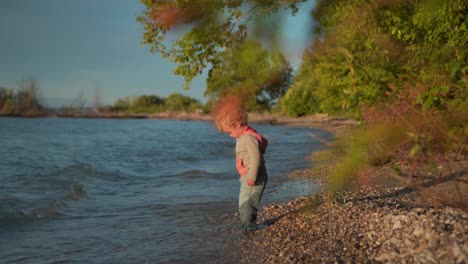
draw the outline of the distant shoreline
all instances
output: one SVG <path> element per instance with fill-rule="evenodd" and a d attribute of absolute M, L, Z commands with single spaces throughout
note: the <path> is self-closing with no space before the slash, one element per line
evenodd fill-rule
<path fill-rule="evenodd" d="M 312 127 L 328 130 L 334 134 L 340 133 L 343 129 L 359 125 L 358 121 L 351 119 L 323 114 L 317 114 L 298 117 L 290 117 L 278 114 L 266 113 L 249 113 L 249 123 L 256 123 L 276 125 L 292 125 Z M 0 117 L 25 118 L 77 118 L 130 119 L 160 119 L 173 120 L 196 121 L 213 121 L 214 117 L 210 114 L 196 112 L 159 112 L 161 113 L 148 114 L 144 113 L 140 114 L 118 113 L 94 113 L 72 114 L 45 114 L 41 113 L 14 115 L 0 115 Z"/>

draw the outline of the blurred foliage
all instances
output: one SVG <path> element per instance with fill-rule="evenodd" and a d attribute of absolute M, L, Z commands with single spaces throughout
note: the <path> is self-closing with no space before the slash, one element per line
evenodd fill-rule
<path fill-rule="evenodd" d="M 176 93 L 174 94 L 169 95 L 164 104 L 165 109 L 166 111 L 177 112 L 183 111 L 188 112 L 192 112 L 202 107 L 200 103 L 195 99 L 179 94 Z"/>
<path fill-rule="evenodd" d="M 274 53 L 268 51 L 262 48 L 258 42 L 245 42 L 237 48 L 217 54 L 218 62 L 209 72 L 205 94 L 210 100 L 210 102 L 216 101 L 224 95 L 228 93 L 234 93 L 243 97 L 248 111 L 255 111 L 270 110 L 284 94 L 292 81 L 292 68 L 282 54 L 278 52 Z"/>
<path fill-rule="evenodd" d="M 20 83 L 20 86 L 18 90 L 11 89 L 0 87 L 0 115 L 4 115 L 7 116 L 11 115 L 18 116 L 38 116 L 44 114 L 44 110 L 42 106 L 39 102 L 39 89 L 37 81 L 33 80 L 25 80 Z"/>
<path fill-rule="evenodd" d="M 9 89 L 4 87 L 0 87 L 0 114 L 5 115 L 13 114 L 15 109 L 15 93 L 13 89 Z"/>
<path fill-rule="evenodd" d="M 317 38 L 303 55 L 303 60 L 293 84 L 286 95 L 281 101 L 281 107 L 286 114 L 296 116 L 321 112 L 350 115 L 360 117 L 361 106 L 378 104 L 386 100 L 385 93 L 389 84 L 393 84 L 401 89 L 413 89 L 407 82 L 424 84 L 428 88 L 419 97 L 417 103 L 422 103 L 425 109 L 433 107 L 443 107 L 445 103 L 462 98 L 460 93 L 467 88 L 466 70 L 468 66 L 467 48 L 468 38 L 468 2 L 461 0 L 448 1 L 430 0 L 411 1 L 401 0 L 371 2 L 362 0 L 335 0 L 331 1 L 318 1 L 313 13 L 314 18 L 318 22 L 315 30 Z M 307 95 L 311 100 L 306 103 L 302 95 Z"/>
<path fill-rule="evenodd" d="M 468 91 L 466 71 L 468 63 L 468 50 L 465 45 L 468 41 L 468 3 L 464 1 L 393 1 L 370 4 L 357 1 L 333 1 L 321 2 L 316 11 L 321 25 L 318 29 L 326 38 L 333 28 L 333 35 L 337 35 L 335 28 L 339 28 L 339 40 L 326 45 L 323 50 L 327 56 L 334 53 L 334 45 L 344 46 L 352 51 L 354 58 L 366 63 L 365 72 L 369 73 L 370 78 L 365 85 L 371 85 L 379 92 L 377 97 L 367 97 L 368 101 L 362 100 L 353 105 L 365 125 L 353 134 L 347 141 L 347 153 L 334 172 L 331 182 L 333 189 L 346 185 L 348 179 L 352 180 L 368 167 L 378 165 L 390 165 L 398 176 L 411 180 L 423 178 L 419 171 L 428 164 L 433 164 L 432 168 L 447 166 L 442 164 L 465 156 L 468 132 L 467 123 L 468 110 L 467 99 Z M 308 70 L 305 64 L 310 63 L 311 67 L 323 69 L 322 58 L 316 50 L 309 56 L 305 56 L 304 70 Z M 376 55 L 372 56 L 362 49 L 355 50 L 351 47 L 360 47 L 351 40 L 362 38 L 369 43 Z M 312 89 L 316 101 L 322 91 L 319 84 L 312 87 L 303 87 L 304 91 Z M 339 90 L 335 80 L 326 92 Z M 365 17 L 356 24 L 352 18 L 353 14 Z M 362 22 L 368 20 L 369 26 L 358 35 L 362 26 Z M 311 76 L 309 82 L 320 83 L 321 77 Z M 339 15 L 339 10 L 348 10 L 349 15 Z M 332 105 L 326 99 L 321 99 L 320 104 Z M 389 58 L 376 60 L 380 55 Z M 385 72 L 389 73 L 376 75 L 375 72 Z"/>
<path fill-rule="evenodd" d="M 149 114 L 163 112 L 167 111 L 170 112 L 193 112 L 203 107 L 200 102 L 193 98 L 176 93 L 170 95 L 166 98 L 161 97 L 157 95 L 144 95 L 136 97 L 127 97 L 118 99 L 111 108 L 111 112 L 117 112 L 135 114 L 140 114 L 144 113 Z"/>
<path fill-rule="evenodd" d="M 344 153 L 335 157 L 336 165 L 330 174 L 329 188 L 333 191 L 365 183 L 373 183 L 368 172 L 377 166 L 391 169 L 386 172 L 435 201 L 464 209 L 468 209 L 463 192 L 459 192 L 459 197 L 455 199 L 444 193 L 433 193 L 426 191 L 424 186 L 427 181 L 443 181 L 444 177 L 451 178 L 455 171 L 453 167 L 457 162 L 466 159 L 468 138 L 468 117 L 466 103 L 462 106 L 450 107 L 446 104 L 447 109 L 441 110 L 436 108 L 426 109 L 422 103 L 414 103 L 417 97 L 428 89 L 423 86 L 404 89 L 390 94 L 387 102 L 363 109 L 365 124 L 348 135 L 345 139 L 340 141 Z"/>
<path fill-rule="evenodd" d="M 272 14 L 295 14 L 297 10 L 296 4 L 302 1 L 222 1 L 218 0 L 210 1 L 203 0 L 189 1 L 153 1 L 141 0 L 146 8 L 138 21 L 144 25 L 143 44 L 149 45 L 151 52 L 157 52 L 179 65 L 174 69 L 174 73 L 185 78 L 185 86 L 187 90 L 192 79 L 208 69 L 207 87 L 204 95 L 208 97 L 208 103 L 205 107 L 205 111 L 210 111 L 217 100 L 227 93 L 235 93 L 242 96 L 249 111 L 261 111 L 270 110 L 284 94 L 292 81 L 292 68 L 289 63 L 271 40 L 276 39 L 279 30 L 264 30 L 267 28 L 272 29 L 280 21 Z M 263 48 L 261 44 L 270 43 L 270 49 Z M 167 44 L 168 39 L 176 38 L 171 45 Z"/>
<path fill-rule="evenodd" d="M 388 166 L 393 168 L 396 176 L 411 180 L 418 177 L 423 167 L 441 167 L 442 163 L 466 156 L 467 123 L 468 59 L 468 2 L 464 0 L 401 0 L 379 1 L 353 0 L 316 0 L 311 13 L 316 23 L 310 23 L 315 38 L 302 55 L 302 62 L 294 76 L 288 63 L 279 52 L 281 15 L 294 15 L 301 6 L 296 0 L 251 0 L 213 1 L 203 0 L 185 1 L 141 0 L 146 8 L 138 19 L 144 25 L 143 44 L 149 45 L 152 52 L 158 52 L 178 65 L 174 72 L 186 78 L 186 89 L 191 80 L 205 70 L 209 72 L 206 94 L 209 98 L 208 107 L 226 93 L 233 92 L 244 96 L 250 110 L 267 109 L 262 95 L 279 104 L 276 109 L 292 117 L 320 113 L 349 116 L 360 119 L 363 125 L 341 141 L 342 154 L 335 157 L 337 162 L 330 179 L 332 189 L 338 189 L 355 180 L 364 177 L 367 169 L 373 166 Z M 174 37 L 173 33 L 179 33 L 179 37 L 171 45 L 167 40 Z M 273 78 L 275 85 L 270 85 Z"/>
<path fill-rule="evenodd" d="M 281 19 L 288 15 L 294 15 L 302 6 L 298 0 L 274 1 L 249 0 L 223 1 L 201 0 L 189 1 L 141 0 L 145 8 L 138 20 L 144 26 L 143 43 L 149 46 L 150 51 L 159 53 L 177 64 L 175 73 L 184 77 L 187 90 L 192 79 L 207 69 L 209 77 L 205 94 L 212 103 L 228 90 L 234 91 L 246 97 L 246 106 L 251 110 L 264 110 L 274 105 L 281 97 L 280 110 L 290 116 L 299 116 L 320 112 L 360 117 L 360 106 L 376 104 L 385 99 L 385 92 L 389 83 L 395 83 L 409 76 L 431 87 L 419 100 L 424 100 L 425 108 L 441 104 L 439 93 L 453 93 L 462 86 L 466 88 L 466 74 L 467 12 L 466 1 L 460 0 L 449 1 L 427 0 L 412 1 L 400 0 L 371 2 L 362 0 L 343 0 L 317 1 L 311 13 L 317 23 L 311 25 L 315 34 L 315 39 L 304 53 L 302 62 L 292 83 L 292 68 L 279 52 L 281 33 Z"/>
<path fill-rule="evenodd" d="M 163 107 L 165 99 L 160 97 L 156 95 L 143 95 L 136 97 L 129 97 L 119 98 L 114 104 L 111 108 L 112 112 L 140 113 L 154 113 L 163 111 Z"/>

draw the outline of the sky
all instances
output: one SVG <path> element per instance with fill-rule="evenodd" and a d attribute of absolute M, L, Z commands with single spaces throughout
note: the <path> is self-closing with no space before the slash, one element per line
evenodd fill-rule
<path fill-rule="evenodd" d="M 173 93 L 180 93 L 197 99 L 205 103 L 207 99 L 202 96 L 206 86 L 206 73 L 192 81 L 190 91 L 183 90 L 183 78 L 172 73 L 176 65 L 158 55 L 150 53 L 147 46 L 141 45 L 142 25 L 135 20 L 145 7 L 137 0 L 0 0 L 0 87 L 4 87 L 17 89 L 24 80 L 37 80 L 42 101 L 47 106 L 56 107 L 70 104 L 82 94 L 90 105 L 97 89 L 103 104 L 113 104 L 119 98 L 149 94 L 154 94 L 165 97 Z M 308 34 L 304 30 L 310 22 L 310 8 L 302 8 L 296 18 L 287 19 L 283 26 L 287 29 L 285 52 L 294 68 L 300 63 L 300 56 L 307 43 Z"/>

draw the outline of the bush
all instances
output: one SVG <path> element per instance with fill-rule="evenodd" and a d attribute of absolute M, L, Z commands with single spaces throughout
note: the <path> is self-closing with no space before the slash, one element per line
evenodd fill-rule
<path fill-rule="evenodd" d="M 280 108 L 282 112 L 289 116 L 296 117 L 305 115 L 312 114 L 318 111 L 317 104 L 315 101 L 311 90 L 299 88 L 299 89 L 293 87 L 288 90 L 286 94 L 280 101 Z"/>
<path fill-rule="evenodd" d="M 198 109 L 202 109 L 202 106 L 197 100 L 190 97 L 175 93 L 170 95 L 169 95 L 164 104 L 164 107 L 166 111 L 177 112 L 185 111 L 186 112 L 192 112 Z"/>

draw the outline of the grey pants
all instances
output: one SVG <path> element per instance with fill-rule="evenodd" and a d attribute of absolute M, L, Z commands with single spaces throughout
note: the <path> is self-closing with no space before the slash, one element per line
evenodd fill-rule
<path fill-rule="evenodd" d="M 239 209 L 241 224 L 242 228 L 247 228 L 256 226 L 257 213 L 261 199 L 267 183 L 267 177 L 261 180 L 258 180 L 254 186 L 248 186 L 245 180 L 241 180 L 240 192 L 239 195 Z"/>

